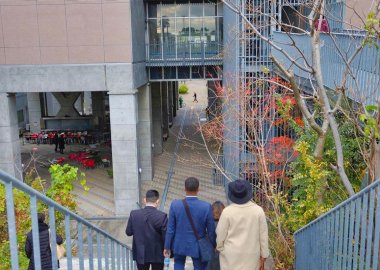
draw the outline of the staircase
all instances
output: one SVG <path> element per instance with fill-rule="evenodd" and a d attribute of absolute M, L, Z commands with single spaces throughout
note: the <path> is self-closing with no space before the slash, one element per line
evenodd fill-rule
<path fill-rule="evenodd" d="M 168 139 L 164 144 L 164 149 L 163 153 L 154 159 L 154 177 L 153 181 L 146 181 L 142 183 L 141 196 L 144 197 L 147 190 L 152 189 L 157 189 L 162 197 L 168 178 L 168 172 L 173 159 L 176 159 L 169 185 L 167 191 L 167 196 L 163 210 L 168 213 L 171 202 L 175 199 L 180 199 L 185 196 L 184 185 L 185 178 L 192 176 L 198 178 L 200 182 L 200 190 L 198 195 L 200 199 L 212 203 L 218 200 L 226 204 L 226 196 L 224 186 L 217 186 L 213 184 L 213 165 L 203 144 L 202 139 L 196 128 L 198 121 L 198 117 L 202 116 L 202 106 L 195 106 L 193 109 L 187 108 L 180 109 L 175 120 Z M 181 134 L 180 140 L 177 141 L 178 134 Z M 175 153 L 176 143 L 178 143 L 177 151 Z M 181 124 L 183 120 L 183 125 L 181 130 Z"/>

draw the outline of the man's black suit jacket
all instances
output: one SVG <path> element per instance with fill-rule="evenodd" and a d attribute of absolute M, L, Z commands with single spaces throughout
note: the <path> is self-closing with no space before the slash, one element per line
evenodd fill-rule
<path fill-rule="evenodd" d="M 151 206 L 147 206 L 143 209 L 135 210 L 131 211 L 126 230 L 126 234 L 129 236 L 133 236 L 133 258 L 138 264 L 151 263 L 162 263 L 164 259 L 163 254 L 164 243 L 168 219 L 166 213 L 162 212 Z"/>

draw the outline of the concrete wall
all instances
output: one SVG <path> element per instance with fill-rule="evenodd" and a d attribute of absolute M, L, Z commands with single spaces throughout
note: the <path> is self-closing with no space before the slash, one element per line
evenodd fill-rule
<path fill-rule="evenodd" d="M 162 127 L 162 121 L 163 116 L 162 109 L 162 98 L 161 83 L 159 82 L 152 82 L 150 86 L 151 86 L 152 106 L 152 125 L 153 147 L 153 153 L 154 155 L 158 155 L 162 153 L 163 151 L 162 132 L 163 134 Z"/>
<path fill-rule="evenodd" d="M 0 137 L 0 169 L 19 179 L 22 179 L 22 168 L 21 164 L 20 143 L 18 135 L 17 115 L 16 104 L 16 98 L 14 94 L 0 93 L 0 134 L 3 134 Z"/>
<path fill-rule="evenodd" d="M 131 13 L 132 47 L 132 52 L 133 62 L 140 62 L 145 61 L 146 56 L 145 53 L 145 33 L 146 21 L 145 23 L 146 18 L 144 1 L 140 0 L 130 0 L 130 4 L 132 12 Z"/>
<path fill-rule="evenodd" d="M 109 1 L 97 0 L 72 0 L 68 1 L 60 0 L 2 0 L 0 4 L 0 17 L 1 21 L 0 34 L 0 64 L 52 64 L 122 62 L 132 62 L 131 31 L 130 0 Z"/>
<path fill-rule="evenodd" d="M 131 63 L 85 64 L 59 65 L 4 65 L 0 66 L 0 92 L 9 92 L 13 93 L 28 92 L 68 92 L 89 91 L 87 92 L 118 90 L 137 88 L 145 84 L 148 80 L 144 62 L 132 64 Z"/>
<path fill-rule="evenodd" d="M 353 28 L 354 30 L 363 29 L 363 20 L 365 23 L 368 12 L 374 9 L 373 2 L 375 1 L 369 0 L 346 0 L 345 17 L 345 21 L 348 25 L 345 26 L 345 28 Z"/>

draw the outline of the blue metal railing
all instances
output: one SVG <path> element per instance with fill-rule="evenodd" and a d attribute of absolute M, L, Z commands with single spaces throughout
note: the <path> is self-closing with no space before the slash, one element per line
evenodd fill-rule
<path fill-rule="evenodd" d="M 220 42 L 212 41 L 192 41 L 182 42 L 166 41 L 168 42 L 150 43 L 146 45 L 146 58 L 148 62 L 151 61 L 178 60 L 182 61 L 187 60 L 198 60 L 217 59 L 221 59 L 222 46 Z"/>
<path fill-rule="evenodd" d="M 17 189 L 29 195 L 32 225 L 34 264 L 34 270 L 41 270 L 40 251 L 37 209 L 37 202 L 39 201 L 47 205 L 49 210 L 49 223 L 51 235 L 51 246 L 56 246 L 56 228 L 55 213 L 60 211 L 64 216 L 65 241 L 67 269 L 73 269 L 72 237 L 72 223 L 76 222 L 77 235 L 76 240 L 78 248 L 79 270 L 85 269 L 85 255 L 87 259 L 89 269 L 94 269 L 94 262 L 97 261 L 98 269 L 115 269 L 132 270 L 137 269 L 132 257 L 131 249 L 104 231 L 93 225 L 88 221 L 64 207 L 15 178 L 0 170 L 0 184 L 5 185 L 6 195 L 7 219 L 11 258 L 12 266 L 12 270 L 19 270 L 18 248 L 13 190 Z M 52 269 L 58 270 L 56 248 L 51 248 L 52 260 Z M 93 247 L 95 245 L 94 240 L 96 243 L 96 257 L 95 259 Z M 83 248 L 86 243 L 88 248 L 87 253 Z"/>
<path fill-rule="evenodd" d="M 368 269 L 379 269 L 380 217 L 380 180 L 378 180 L 358 193 L 307 225 L 296 232 L 294 236 L 296 245 L 296 256 L 295 267 L 300 270 L 343 269 L 347 270 Z"/>
<path fill-rule="evenodd" d="M 365 46 L 358 54 L 350 65 L 351 73 L 348 77 L 346 85 L 346 93 L 348 97 L 356 101 L 364 102 L 366 104 L 377 104 L 376 100 L 380 99 L 380 91 L 378 91 L 380 84 L 380 54 L 378 50 L 372 46 Z M 321 61 L 323 81 L 325 86 L 331 89 L 335 89 L 342 84 L 343 75 L 346 68 L 346 62 L 353 54 L 357 47 L 361 46 L 364 40 L 364 36 L 351 34 L 337 33 L 325 34 L 321 32 Z M 273 41 L 278 44 L 301 65 L 305 65 L 302 57 L 302 53 L 312 66 L 311 55 L 312 51 L 311 38 L 304 34 L 299 34 L 291 33 L 289 38 L 288 33 L 278 32 L 273 32 Z M 288 68 L 291 68 L 297 76 L 309 79 L 310 75 L 293 64 L 280 52 L 276 50 L 272 50 L 273 55 Z M 294 41 L 296 45 L 292 45 L 291 37 Z M 374 42 L 379 44 L 379 40 L 374 40 Z M 301 54 L 296 48 L 300 48 Z"/>
<path fill-rule="evenodd" d="M 159 210 L 163 211 L 167 200 L 167 197 L 169 189 L 171 183 L 172 175 L 174 174 L 174 170 L 177 159 L 177 153 L 180 145 L 180 141 L 183 137 L 183 133 L 182 132 L 186 117 L 187 113 L 187 109 L 185 109 L 182 119 L 179 131 L 177 135 L 176 143 L 169 169 L 167 173 L 167 178 L 164 189 L 160 206 Z"/>

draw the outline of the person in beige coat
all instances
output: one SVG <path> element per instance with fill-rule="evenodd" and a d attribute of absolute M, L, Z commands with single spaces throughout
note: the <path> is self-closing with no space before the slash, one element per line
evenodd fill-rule
<path fill-rule="evenodd" d="M 264 270 L 264 265 L 265 259 L 269 256 L 268 239 L 268 232 L 266 218 L 263 209 L 252 201 L 252 187 L 249 182 L 241 180 L 237 180 L 228 184 L 229 190 L 228 196 L 232 203 L 224 209 L 218 223 L 216 231 L 217 235 L 217 249 L 220 253 L 220 262 L 221 270 Z"/>

